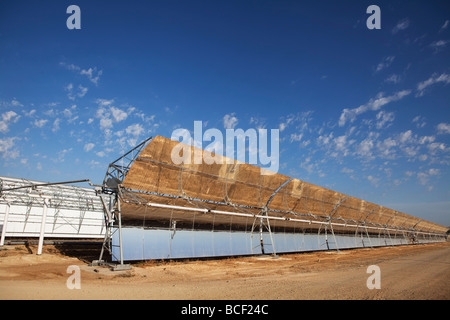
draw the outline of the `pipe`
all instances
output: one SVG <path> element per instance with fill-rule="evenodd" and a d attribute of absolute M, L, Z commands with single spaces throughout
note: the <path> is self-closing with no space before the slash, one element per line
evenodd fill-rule
<path fill-rule="evenodd" d="M 356 228 L 360 225 L 354 224 L 356 225 L 340 223 L 335 222 L 306 220 L 302 219 L 290 218 L 279 217 L 266 215 L 255 214 L 255 215 L 243 213 L 234 212 L 217 210 L 212 209 L 196 208 L 179 206 L 162 204 L 147 202 L 145 205 L 158 208 L 174 209 L 178 210 L 189 211 L 193 211 L 207 213 L 212 213 L 228 215 L 235 216 L 248 217 L 259 218 L 263 218 L 275 220 L 287 220 L 295 222 L 301 222 L 311 224 L 330 225 L 347 227 Z M 397 231 L 403 231 L 400 229 L 395 229 L 383 227 L 364 226 L 368 229 L 382 230 Z M 429 234 L 431 233 L 422 232 L 418 231 L 417 233 Z M 125 200 L 126 203 L 130 202 Z"/>

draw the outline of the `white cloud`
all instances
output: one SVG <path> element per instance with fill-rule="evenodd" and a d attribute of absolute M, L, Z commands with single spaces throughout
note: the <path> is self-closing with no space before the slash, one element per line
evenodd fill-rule
<path fill-rule="evenodd" d="M 440 174 L 440 170 L 435 168 L 430 168 L 430 169 L 423 172 L 421 172 L 417 173 L 417 177 L 421 185 L 427 185 L 429 182 L 430 176 L 439 176 Z"/>
<path fill-rule="evenodd" d="M 38 120 L 36 119 L 33 124 L 34 126 L 38 128 L 42 128 L 48 121 L 49 120 L 43 119 Z"/>
<path fill-rule="evenodd" d="M 450 20 L 446 20 L 442 26 L 441 25 L 440 32 L 441 32 L 446 29 L 447 29 L 450 24 Z"/>
<path fill-rule="evenodd" d="M 400 76 L 396 74 L 392 74 L 392 75 L 385 79 L 385 82 L 388 82 L 396 84 L 400 82 L 401 81 L 401 77 Z"/>
<path fill-rule="evenodd" d="M 279 129 L 281 132 L 285 130 L 295 119 L 295 115 L 291 114 L 284 119 L 283 119 L 284 121 L 279 124 Z"/>
<path fill-rule="evenodd" d="M 293 141 L 297 142 L 301 141 L 301 140 L 303 136 L 303 134 L 291 134 L 290 137 L 290 142 L 295 142 Z"/>
<path fill-rule="evenodd" d="M 61 120 L 60 118 L 56 118 L 53 123 L 52 133 L 53 132 L 57 132 L 60 128 L 60 124 Z"/>
<path fill-rule="evenodd" d="M 386 112 L 382 110 L 376 115 L 377 123 L 376 121 L 376 126 L 378 129 L 385 128 L 386 128 L 392 125 L 393 120 L 394 122 L 395 117 L 393 112 Z"/>
<path fill-rule="evenodd" d="M 16 98 L 14 98 L 10 101 L 4 101 L 0 100 L 0 107 L 3 108 L 14 108 L 16 109 L 20 107 L 23 107 L 23 104 L 19 102 Z"/>
<path fill-rule="evenodd" d="M 279 130 L 282 132 L 287 128 L 295 125 L 295 129 L 301 132 L 298 133 L 302 133 L 308 129 L 309 122 L 313 119 L 312 117 L 313 111 L 304 111 L 306 112 L 302 112 L 295 114 L 290 114 L 285 117 L 281 117 L 281 121 L 279 124 Z"/>
<path fill-rule="evenodd" d="M 96 67 L 92 68 L 87 69 L 89 70 L 81 70 L 80 73 L 82 75 L 86 75 L 91 82 L 94 83 L 97 87 L 98 83 L 98 82 L 103 71 L 101 70 L 99 70 L 98 72 Z"/>
<path fill-rule="evenodd" d="M 385 158 L 395 158 L 395 151 L 391 149 L 397 146 L 398 146 L 398 142 L 390 137 L 389 137 L 380 142 L 379 140 L 377 143 L 377 147 L 379 151 L 381 156 Z"/>
<path fill-rule="evenodd" d="M 265 129 L 266 128 L 265 119 L 257 117 L 251 117 L 249 122 L 252 126 L 253 124 L 257 130 L 261 129 Z"/>
<path fill-rule="evenodd" d="M 417 128 L 422 128 L 426 125 L 425 118 L 419 115 L 415 117 L 412 121 L 414 123 L 415 123 Z"/>
<path fill-rule="evenodd" d="M 414 172 L 412 171 L 405 171 L 405 175 L 409 177 L 410 177 L 414 175 Z"/>
<path fill-rule="evenodd" d="M 64 162 L 65 158 L 65 155 L 71 152 L 72 150 L 72 148 L 67 148 L 69 149 L 64 149 L 60 151 L 57 153 L 58 157 L 57 159 L 51 159 L 56 163 L 60 163 Z"/>
<path fill-rule="evenodd" d="M 441 123 L 439 124 L 438 124 L 437 128 L 438 134 L 450 134 L 450 124 L 448 123 Z"/>
<path fill-rule="evenodd" d="M 341 169 L 341 172 L 343 173 L 350 174 L 355 172 L 353 171 L 355 170 L 351 169 L 345 167 Z"/>
<path fill-rule="evenodd" d="M 426 161 L 428 158 L 428 156 L 424 154 L 423 154 L 418 157 L 419 161 Z"/>
<path fill-rule="evenodd" d="M 367 176 L 367 179 L 370 183 L 376 187 L 378 187 L 380 180 L 380 178 L 372 177 L 374 176 L 371 175 Z"/>
<path fill-rule="evenodd" d="M 368 111 L 377 111 L 383 106 L 391 102 L 400 100 L 404 97 L 410 94 L 412 92 L 409 90 L 403 90 L 396 93 L 390 96 L 384 97 L 382 93 L 379 93 L 375 99 L 370 99 L 366 104 L 362 105 L 357 108 L 349 109 L 345 108 L 342 112 L 338 123 L 340 127 L 344 126 L 347 122 L 347 121 L 354 122 L 357 116 Z"/>
<path fill-rule="evenodd" d="M 141 124 L 136 123 L 136 124 L 131 125 L 126 128 L 125 131 L 126 133 L 135 137 L 137 137 L 144 133 L 145 131 L 145 130 Z"/>
<path fill-rule="evenodd" d="M 431 143 L 427 146 L 430 154 L 432 155 L 436 155 L 439 151 L 443 152 L 447 151 L 447 148 L 445 144 L 443 143 L 438 142 L 434 142 L 432 143 Z"/>
<path fill-rule="evenodd" d="M 349 153 L 349 146 L 353 144 L 356 141 L 354 140 L 348 140 L 346 135 L 341 135 L 343 136 L 339 136 L 333 139 L 334 147 L 334 148 L 337 153 L 336 155 L 338 155 L 347 156 Z"/>
<path fill-rule="evenodd" d="M 103 71 L 99 69 L 97 72 L 97 67 L 91 67 L 87 69 L 83 69 L 80 67 L 76 65 L 72 64 L 68 64 L 64 62 L 60 62 L 60 65 L 66 68 L 66 69 L 81 75 L 85 76 L 93 83 L 97 86 L 101 75 L 102 75 Z"/>
<path fill-rule="evenodd" d="M 434 51 L 434 53 L 437 53 L 446 47 L 450 42 L 450 40 L 438 40 L 433 42 L 429 45 Z"/>
<path fill-rule="evenodd" d="M 30 110 L 29 112 L 25 111 L 24 112 L 25 116 L 28 117 L 32 117 L 36 112 L 36 110 L 34 109 Z"/>
<path fill-rule="evenodd" d="M 3 159 L 16 159 L 19 155 L 18 149 L 14 149 L 15 143 L 16 140 L 20 139 L 16 137 L 6 137 L 8 138 L 0 139 L 0 155 L 1 153 Z"/>
<path fill-rule="evenodd" d="M 113 123 L 112 119 L 108 118 L 101 118 L 100 121 L 100 128 L 103 132 L 103 130 L 112 128 L 113 124 Z"/>
<path fill-rule="evenodd" d="M 412 137 L 412 131 L 410 130 L 406 130 L 408 131 L 403 132 L 400 134 L 399 135 L 399 141 L 402 143 L 406 143 L 410 141 L 411 141 Z"/>
<path fill-rule="evenodd" d="M 127 118 L 128 114 L 124 111 L 115 107 L 112 106 L 110 109 L 112 116 L 113 117 L 115 122 L 119 122 L 124 120 Z"/>
<path fill-rule="evenodd" d="M 128 118 L 128 113 L 120 109 L 110 105 L 113 103 L 113 100 L 97 99 L 97 102 L 99 106 L 96 113 L 96 118 L 100 118 L 100 128 L 102 131 L 110 129 L 113 127 L 113 123 L 117 123 L 123 121 Z M 107 106 L 111 107 L 106 108 Z"/>
<path fill-rule="evenodd" d="M 370 138 L 367 138 L 362 141 L 361 141 L 357 147 L 356 152 L 356 154 L 369 159 L 373 158 L 372 150 L 374 146 L 374 140 Z"/>
<path fill-rule="evenodd" d="M 11 102 L 11 106 L 14 107 L 23 107 L 23 104 L 22 104 L 17 100 L 14 98 L 13 99 Z"/>
<path fill-rule="evenodd" d="M 381 62 L 377 65 L 375 72 L 378 72 L 384 69 L 389 67 L 391 65 L 395 58 L 395 56 L 388 56 Z"/>
<path fill-rule="evenodd" d="M 392 34 L 395 34 L 402 30 L 404 30 L 408 28 L 410 24 L 410 22 L 408 18 L 403 18 L 405 19 L 400 20 L 397 24 L 392 30 Z"/>
<path fill-rule="evenodd" d="M 238 123 L 238 120 L 236 116 L 235 117 L 235 113 L 230 113 L 232 114 L 226 114 L 223 119 L 224 127 L 226 129 L 234 129 Z"/>
<path fill-rule="evenodd" d="M 327 135 L 326 134 L 320 135 L 319 136 L 317 139 L 317 144 L 320 145 L 327 145 L 332 141 L 333 137 L 333 132 L 332 132 Z"/>
<path fill-rule="evenodd" d="M 113 102 L 114 104 L 114 99 L 109 100 L 105 99 L 100 99 L 100 98 L 96 100 L 96 102 L 99 106 L 103 107 L 111 105 Z"/>
<path fill-rule="evenodd" d="M 67 96 L 70 100 L 74 101 L 77 97 L 80 98 L 84 97 L 88 91 L 88 88 L 80 85 L 77 88 L 77 90 L 74 90 L 74 85 L 71 83 L 70 83 L 63 89 L 67 92 Z"/>
<path fill-rule="evenodd" d="M 95 146 L 95 144 L 93 143 L 87 143 L 86 145 L 85 143 L 84 150 L 84 151 L 88 152 L 94 148 Z"/>
<path fill-rule="evenodd" d="M 423 96 L 424 92 L 425 89 L 430 86 L 441 82 L 445 84 L 446 84 L 450 83 L 450 75 L 445 73 L 444 73 L 440 75 L 434 74 L 428 79 L 422 82 L 418 83 L 417 88 L 418 94 L 417 92 L 416 96 Z"/>
<path fill-rule="evenodd" d="M 88 89 L 87 87 L 84 87 L 80 85 L 78 86 L 79 90 L 79 93 L 78 91 L 77 96 L 81 98 L 84 97 L 85 94 L 87 93 Z"/>
<path fill-rule="evenodd" d="M 2 115 L 0 122 L 0 132 L 3 133 L 7 133 L 9 130 L 9 126 L 11 123 L 15 123 L 20 119 L 20 115 L 19 115 L 15 112 L 11 110 L 4 113 Z"/>
<path fill-rule="evenodd" d="M 424 136 L 420 138 L 416 141 L 420 144 L 431 143 L 435 141 L 435 137 L 433 136 Z"/>

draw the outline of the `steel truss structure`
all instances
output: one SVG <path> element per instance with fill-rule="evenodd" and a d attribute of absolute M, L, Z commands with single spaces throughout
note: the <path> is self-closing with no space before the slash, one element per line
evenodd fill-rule
<path fill-rule="evenodd" d="M 275 244 L 272 235 L 275 228 L 290 231 L 301 230 L 311 233 L 316 232 L 320 241 L 322 233 L 325 237 L 325 244 L 319 243 L 319 247 L 326 245 L 327 249 L 331 248 L 328 234 L 333 238 L 335 250 L 339 250 L 336 239 L 336 234 L 352 235 L 356 238 L 361 237 L 363 245 L 372 247 L 371 238 L 383 236 L 386 245 L 392 244 L 394 239 L 401 238 L 407 243 L 415 243 L 423 241 L 445 241 L 447 228 L 394 210 L 279 174 L 262 175 L 260 168 L 219 156 L 221 162 L 212 164 L 172 163 L 171 154 L 179 142 L 158 136 L 154 138 L 149 138 L 109 165 L 104 181 L 102 193 L 112 196 L 109 205 L 102 199 L 107 227 L 100 262 L 105 248 L 113 255 L 111 241 L 113 233 L 112 226 L 118 227 L 119 237 L 120 257 L 115 257 L 123 267 L 122 225 L 142 225 L 143 219 L 149 226 L 172 229 L 179 228 L 194 229 L 202 230 L 232 228 L 236 231 L 246 229 L 251 220 L 251 240 L 254 233 L 259 230 L 259 246 L 262 254 L 266 253 L 265 246 L 270 245 L 272 254 L 276 254 Z M 192 158 L 198 152 L 206 151 L 189 146 Z M 271 243 L 263 243 L 263 232 L 268 232 Z M 234 222 L 231 226 L 229 218 Z"/>
<path fill-rule="evenodd" d="M 98 197 L 93 189 L 74 186 L 68 184 L 87 182 L 91 183 L 88 179 L 83 180 L 49 183 L 14 178 L 0 177 L 0 209 L 0 216 L 3 212 L 1 239 L 0 245 L 4 244 L 6 236 L 11 237 L 39 237 L 38 255 L 42 253 L 42 246 L 44 237 L 61 238 L 102 238 L 106 229 L 103 217 L 103 209 Z"/>
<path fill-rule="evenodd" d="M 113 267 L 113 270 L 126 270 L 131 267 L 124 263 L 123 255 L 122 234 L 121 201 L 120 186 L 136 158 L 148 141 L 152 139 L 151 137 L 142 142 L 122 156 L 110 163 L 106 172 L 101 189 L 97 189 L 103 207 L 106 229 L 105 235 L 100 254 L 99 259 L 92 262 L 92 266 L 101 265 L 109 265 Z M 112 238 L 117 231 L 119 234 L 119 248 L 120 256 L 116 257 L 113 250 Z M 104 258 L 105 249 L 113 258 L 113 260 L 120 261 L 119 265 L 114 264 L 107 262 Z"/>

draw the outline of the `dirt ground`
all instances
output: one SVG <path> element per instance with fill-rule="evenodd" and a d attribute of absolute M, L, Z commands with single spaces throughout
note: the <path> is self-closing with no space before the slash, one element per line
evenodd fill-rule
<path fill-rule="evenodd" d="M 91 267 L 86 256 L 48 245 L 44 247 L 44 254 L 36 256 L 36 246 L 11 245 L 3 247 L 0 253 L 0 299 L 115 299 L 240 300 L 270 300 L 281 299 L 285 300 L 332 299 L 399 299 L 414 300 L 431 299 L 450 300 L 450 242 L 434 244 L 347 250 L 339 252 L 318 252 L 280 255 L 277 259 L 267 256 L 256 256 L 209 260 L 153 261 L 132 264 L 132 269 L 127 271 L 112 271 L 106 267 Z M 68 278 L 73 274 L 66 272 L 70 265 L 79 265 L 81 289 L 68 289 L 67 284 Z M 368 289 L 367 281 L 371 273 L 367 273 L 367 268 L 371 265 L 377 265 L 380 269 L 380 289 Z"/>

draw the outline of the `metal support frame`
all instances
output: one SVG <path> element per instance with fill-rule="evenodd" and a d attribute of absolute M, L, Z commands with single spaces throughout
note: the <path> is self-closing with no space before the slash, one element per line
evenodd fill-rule
<path fill-rule="evenodd" d="M 99 258 L 100 259 L 92 261 L 91 266 L 97 266 L 106 265 L 111 267 L 115 271 L 128 270 L 132 267 L 128 264 L 124 264 L 123 253 L 122 230 L 121 207 L 121 185 L 127 174 L 131 166 L 147 143 L 153 138 L 150 137 L 145 140 L 119 158 L 109 164 L 107 171 L 105 175 L 102 188 L 97 191 L 103 206 L 106 231 Z M 112 236 L 118 231 L 119 235 L 119 257 L 116 257 L 113 252 Z M 109 263 L 104 260 L 104 255 L 106 249 L 111 256 L 120 262 L 119 264 Z M 108 195 L 110 200 L 108 206 L 105 202 L 104 195 Z"/>
<path fill-rule="evenodd" d="M 260 215 L 255 215 L 254 218 L 253 224 L 251 230 L 250 241 L 251 251 L 253 255 L 253 233 L 255 229 L 256 222 L 259 220 L 259 234 L 260 238 L 259 245 L 261 250 L 261 254 L 266 254 L 264 246 L 263 237 L 264 228 L 268 231 L 271 243 L 270 244 L 272 247 L 272 254 L 275 258 L 277 256 L 276 254 L 275 243 L 273 239 L 272 230 L 271 232 L 270 222 L 268 214 L 267 214 L 269 209 L 266 207 L 261 210 L 261 211 Z M 264 220 L 266 220 L 266 223 L 264 223 Z"/>
<path fill-rule="evenodd" d="M 43 183 L 21 179 L 1 177 L 0 195 L 1 197 L 0 202 L 9 206 L 16 206 L 25 207 L 25 210 L 22 222 L 24 228 L 20 232 L 24 232 L 29 222 L 30 223 L 29 219 L 32 213 L 32 208 L 41 207 L 45 207 L 42 198 L 47 198 L 47 209 L 54 209 L 52 232 L 56 230 L 57 219 L 63 219 L 63 222 L 57 223 L 71 226 L 77 232 L 73 234 L 79 234 L 81 229 L 86 211 L 95 211 L 100 210 L 101 206 L 94 193 L 88 192 L 78 187 L 68 186 L 68 184 L 87 182 L 93 186 L 89 179 L 49 183 Z M 78 222 L 69 221 L 60 214 L 60 210 L 71 210 L 78 211 L 80 214 Z M 15 215 L 14 214 L 9 213 L 8 223 L 14 220 L 10 217 Z"/>
<path fill-rule="evenodd" d="M 266 253 L 263 237 L 264 228 L 268 231 L 274 255 L 276 255 L 275 245 L 269 220 L 290 220 L 294 222 L 313 224 L 318 224 L 319 245 L 320 249 L 320 230 L 324 226 L 327 248 L 331 249 L 328 242 L 328 229 L 330 229 L 336 245 L 337 253 L 339 249 L 333 226 L 348 228 L 355 228 L 356 235 L 359 227 L 363 227 L 369 240 L 370 246 L 372 247 L 368 230 L 371 229 L 373 234 L 377 230 L 382 231 L 390 237 L 389 231 L 400 232 L 406 230 L 397 226 L 390 226 L 387 222 L 384 226 L 373 222 L 365 223 L 374 209 L 361 221 L 333 217 L 337 209 L 349 196 L 339 201 L 327 215 L 315 215 L 299 212 L 269 209 L 270 202 L 279 191 L 293 179 L 291 178 L 283 183 L 271 196 L 265 205 L 257 206 L 250 206 L 235 204 L 225 195 L 224 201 L 214 201 L 187 197 L 182 188 L 182 171 L 191 169 L 181 168 L 180 175 L 179 195 L 164 194 L 147 191 L 127 189 L 122 184 L 132 165 L 137 158 L 141 161 L 152 162 L 164 166 L 173 166 L 166 163 L 162 163 L 152 159 L 140 156 L 140 153 L 152 138 L 150 137 L 111 163 L 108 168 L 103 183 L 101 193 L 110 195 L 113 203 L 109 208 L 104 202 L 106 232 L 100 259 L 93 262 L 104 263 L 103 258 L 104 249 L 112 253 L 111 237 L 117 230 L 119 233 L 120 257 L 113 257 L 120 262 L 120 266 L 124 266 L 123 261 L 122 227 L 121 222 L 121 202 L 159 208 L 185 211 L 194 213 L 194 219 L 196 212 L 253 218 L 253 222 L 251 230 L 251 251 L 253 254 L 253 234 L 259 227 L 259 244 L 262 254 Z M 181 199 L 194 206 L 182 206 L 148 202 L 143 195 L 153 195 L 166 197 L 170 199 Z M 207 207 L 208 203 L 233 207 L 234 211 L 215 210 Z M 293 217 L 270 215 L 270 213 L 295 215 Z M 247 209 L 260 211 L 258 213 L 252 213 Z"/>
<path fill-rule="evenodd" d="M 375 211 L 375 209 L 379 208 L 380 207 L 376 207 L 370 211 L 366 216 L 363 221 L 360 221 L 360 222 L 356 228 L 355 233 L 355 243 L 356 241 L 356 240 L 358 229 L 361 226 L 365 227 L 364 228 L 369 242 L 370 248 L 373 248 L 368 231 L 366 225 L 366 221 L 369 216 Z M 363 236 L 361 235 L 363 247 L 365 247 L 364 240 Z"/>
<path fill-rule="evenodd" d="M 330 212 L 326 219 L 327 222 L 324 224 L 325 238 L 325 243 L 327 247 L 327 250 L 330 250 L 327 231 L 328 227 L 330 227 L 332 235 L 334 239 L 336 247 L 336 251 L 339 253 L 340 252 L 335 234 L 334 232 L 333 225 L 331 222 L 333 214 L 336 210 L 345 200 L 349 198 L 349 196 L 347 196 L 336 204 Z M 321 228 L 321 224 L 318 229 L 318 234 L 319 250 L 321 246 L 320 241 L 320 232 Z"/>
<path fill-rule="evenodd" d="M 100 254 L 99 259 L 92 261 L 91 266 L 110 266 L 115 271 L 129 270 L 132 267 L 128 264 L 124 264 L 123 253 L 122 233 L 121 212 L 121 204 L 120 197 L 118 191 L 110 196 L 110 201 L 109 205 L 106 204 L 104 198 L 102 194 L 99 195 L 104 209 L 105 217 L 105 224 L 106 228 L 105 235 Z M 113 252 L 112 236 L 118 231 L 119 233 L 119 257 L 116 257 Z M 104 261 L 104 254 L 106 249 L 109 252 L 111 256 L 120 261 L 119 264 Z"/>
<path fill-rule="evenodd" d="M 6 234 L 7 224 L 8 226 L 8 221 L 10 209 L 10 203 L 8 202 L 6 202 L 6 208 L 2 230 L 0 244 L 0 246 L 3 246 L 4 244 Z"/>
<path fill-rule="evenodd" d="M 294 178 L 290 178 L 279 186 L 273 193 L 269 198 L 265 205 L 262 208 L 260 212 L 259 224 L 260 242 L 261 254 L 265 254 L 263 239 L 263 235 L 264 217 L 266 218 L 266 223 L 265 227 L 269 233 L 272 249 L 272 254 L 275 258 L 277 256 L 274 242 L 269 220 L 268 213 L 270 210 L 269 205 L 272 200 L 277 193 Z M 257 220 L 256 216 L 252 225 L 251 234 L 251 251 L 253 254 L 253 243 L 252 245 L 254 227 Z"/>

